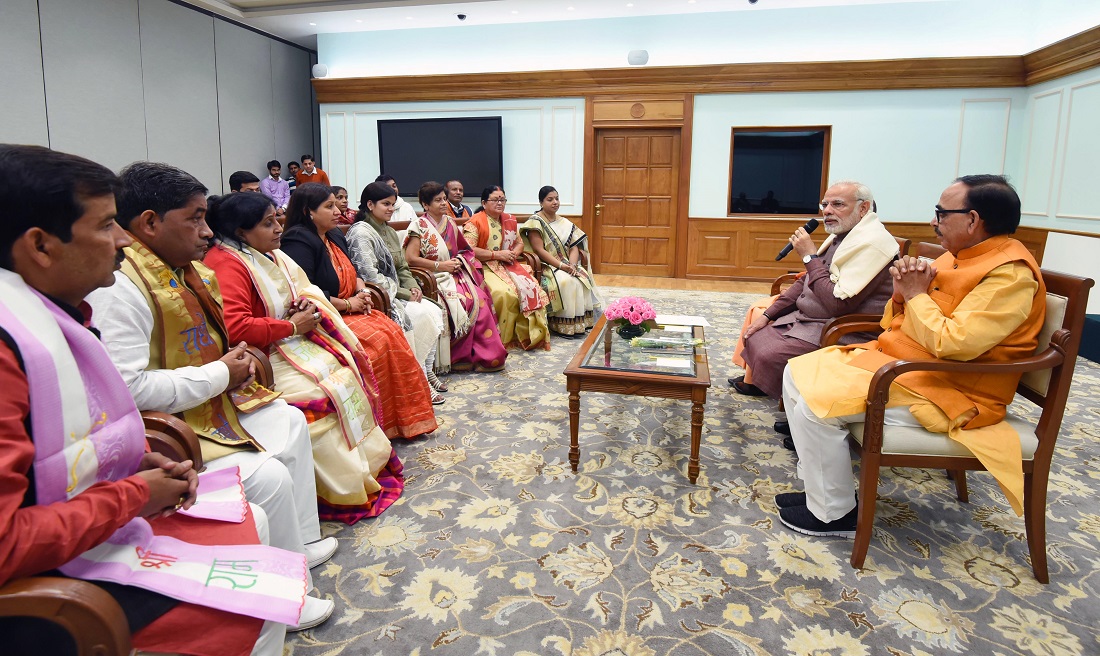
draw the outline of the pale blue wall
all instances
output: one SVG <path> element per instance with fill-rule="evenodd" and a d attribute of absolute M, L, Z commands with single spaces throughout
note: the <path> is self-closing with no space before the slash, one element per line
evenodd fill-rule
<path fill-rule="evenodd" d="M 324 104 L 321 108 L 321 137 L 323 157 L 331 182 L 348 188 L 352 197 L 357 198 L 361 189 L 380 175 L 377 136 L 377 121 L 389 119 L 495 116 L 502 116 L 504 179 L 501 183 L 507 192 L 509 200 L 507 211 L 518 216 L 531 214 L 538 209 L 537 192 L 540 187 L 548 184 L 557 187 L 561 200 L 561 213 L 574 216 L 582 213 L 584 99 L 555 98 L 494 101 Z M 423 181 L 397 180 L 403 191 L 414 191 Z M 468 203 L 476 206 L 481 190 L 467 187 Z M 419 211 L 419 205 L 414 199 L 413 207 Z"/>
<path fill-rule="evenodd" d="M 1016 136 L 1025 97 L 1023 89 L 970 89 L 962 90 L 931 90 L 696 95 L 693 123 L 689 217 L 717 218 L 726 216 L 731 127 L 832 125 L 831 155 L 828 172 L 831 180 L 852 179 L 862 181 L 872 189 L 884 221 L 927 221 L 942 189 L 958 174 L 986 172 L 1012 174 L 1020 146 Z"/>

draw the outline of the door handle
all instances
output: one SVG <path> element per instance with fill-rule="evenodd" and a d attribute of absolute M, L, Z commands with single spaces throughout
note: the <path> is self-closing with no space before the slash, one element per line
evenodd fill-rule
<path fill-rule="evenodd" d="M 601 212 L 601 210 L 606 206 L 599 204 L 594 205 L 595 211 L 595 216 L 600 216 Z"/>

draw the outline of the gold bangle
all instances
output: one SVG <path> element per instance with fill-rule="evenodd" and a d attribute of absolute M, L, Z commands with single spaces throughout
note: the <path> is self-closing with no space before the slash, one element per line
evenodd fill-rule
<path fill-rule="evenodd" d="M 297 324 L 296 324 L 292 321 L 291 320 L 292 326 L 292 332 L 290 336 L 296 336 L 298 333 L 298 329 Z"/>

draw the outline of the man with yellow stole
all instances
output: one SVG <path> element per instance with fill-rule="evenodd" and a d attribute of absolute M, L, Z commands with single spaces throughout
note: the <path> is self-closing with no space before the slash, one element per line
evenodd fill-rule
<path fill-rule="evenodd" d="M 238 466 L 246 498 L 265 510 L 270 522 L 271 544 L 306 555 L 310 568 L 327 561 L 336 550 L 335 538 L 320 539 L 312 447 L 304 415 L 254 382 L 255 363 L 242 344 L 228 345 L 222 316 L 220 291 L 214 274 L 200 262 L 212 233 L 205 221 L 207 188 L 190 174 L 165 164 L 137 162 L 122 170 L 117 219 L 133 239 L 113 285 L 93 292 L 88 299 L 96 314 L 103 341 L 141 411 L 153 410 L 179 414 L 198 433 L 208 470 Z M 308 597 L 300 629 L 321 623 L 331 614 L 334 602 Z"/>
<path fill-rule="evenodd" d="M 882 319 L 883 332 L 877 340 L 863 344 L 831 347 L 790 360 L 784 375 L 783 394 L 805 493 L 783 493 L 774 498 L 784 525 L 807 535 L 855 537 L 857 505 L 847 441 L 847 424 L 863 421 L 869 382 L 877 369 L 890 361 L 933 359 L 982 362 L 1008 361 L 1033 354 L 1045 316 L 1045 289 L 1037 262 L 1023 244 L 1010 237 L 1020 223 L 1020 197 L 1002 175 L 972 175 L 960 177 L 942 193 L 931 224 L 947 252 L 932 264 L 905 256 L 892 266 L 893 294 Z M 948 376 L 934 372 L 911 372 L 898 377 L 891 388 L 885 419 L 886 425 L 917 426 L 946 435 L 967 447 L 993 474 L 1017 514 L 1022 512 L 1023 476 L 1019 435 L 1003 421 L 1021 374 Z M 868 500 L 873 502 L 875 491 L 868 490 Z"/>

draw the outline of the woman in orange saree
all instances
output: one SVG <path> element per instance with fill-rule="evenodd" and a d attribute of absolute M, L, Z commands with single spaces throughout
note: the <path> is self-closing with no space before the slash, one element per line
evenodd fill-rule
<path fill-rule="evenodd" d="M 382 427 L 387 436 L 409 438 L 434 431 L 438 427 L 432 404 L 430 387 L 401 327 L 383 313 L 373 311 L 363 281 L 356 276 L 356 270 L 347 253 L 346 241 L 336 225 L 339 209 L 329 187 L 315 183 L 307 183 L 297 188 L 287 209 L 286 230 L 282 237 L 281 251 L 291 257 L 305 271 L 311 282 L 322 290 L 363 345 L 373 369 L 382 411 Z"/>

